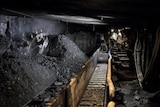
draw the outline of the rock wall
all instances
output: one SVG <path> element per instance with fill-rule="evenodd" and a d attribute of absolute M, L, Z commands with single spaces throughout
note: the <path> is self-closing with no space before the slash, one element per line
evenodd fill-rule
<path fill-rule="evenodd" d="M 65 35 L 67 36 L 73 41 L 77 44 L 75 45 L 78 45 L 81 50 L 85 53 L 87 54 L 85 55 L 91 56 L 96 50 L 100 45 L 100 42 L 98 41 L 99 37 L 97 34 L 88 33 L 84 32 L 80 31 L 82 32 L 69 33 Z"/>
<path fill-rule="evenodd" d="M 10 16 L 0 15 L 0 35 L 6 35 L 6 30 L 8 27 L 8 30 L 13 38 L 22 38 L 22 35 L 28 33 L 37 32 L 35 31 L 39 32 L 43 32 L 47 33 L 51 35 L 57 35 L 65 32 L 66 31 L 66 27 L 64 23 L 58 21 L 48 20 L 37 18 L 36 17 L 30 18 L 14 16 Z"/>

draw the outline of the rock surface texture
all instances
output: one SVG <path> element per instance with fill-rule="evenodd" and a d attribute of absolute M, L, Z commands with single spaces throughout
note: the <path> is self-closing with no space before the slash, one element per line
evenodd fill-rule
<path fill-rule="evenodd" d="M 0 107 L 22 107 L 45 90 L 48 87 L 52 84 L 57 84 L 58 83 L 61 85 L 66 85 L 69 81 L 70 77 L 72 77 L 82 66 L 87 60 L 87 58 L 83 52 L 67 37 L 63 35 L 58 35 L 60 36 L 51 36 L 53 37 L 49 39 L 48 51 L 47 49 L 44 56 L 44 54 L 37 54 L 33 56 L 27 55 L 29 54 L 24 54 L 25 52 L 22 53 L 19 48 L 19 47 L 12 46 L 14 43 L 8 46 L 5 44 L 9 44 L 9 40 L 8 42 L 3 36 L 0 38 L 1 42 L 0 61 Z M 53 91 L 56 92 L 57 90 Z M 20 47 L 23 48 L 25 47 Z"/>

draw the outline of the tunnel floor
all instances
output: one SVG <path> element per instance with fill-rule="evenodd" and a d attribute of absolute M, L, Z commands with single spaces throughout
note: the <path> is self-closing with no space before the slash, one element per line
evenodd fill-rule
<path fill-rule="evenodd" d="M 112 74 L 113 72 L 112 79 L 113 80 L 115 87 L 115 99 L 114 99 L 116 103 L 116 107 L 160 107 L 160 103 L 154 101 L 152 100 L 151 102 L 151 99 L 155 99 L 154 97 L 155 93 L 149 93 L 146 91 L 141 87 L 140 86 L 137 78 L 137 74 L 136 73 L 133 59 L 132 59 L 133 57 L 128 55 L 127 51 L 123 50 L 119 50 L 118 48 L 114 48 L 112 51 Z"/>

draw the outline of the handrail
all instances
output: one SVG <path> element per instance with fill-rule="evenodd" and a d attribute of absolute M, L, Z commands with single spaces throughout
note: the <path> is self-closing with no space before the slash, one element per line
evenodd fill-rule
<path fill-rule="evenodd" d="M 115 107 L 115 102 L 114 101 L 110 101 L 107 106 L 108 107 Z"/>
<path fill-rule="evenodd" d="M 115 94 L 115 88 L 111 78 L 112 73 L 111 75 L 111 61 L 112 57 L 111 54 L 109 60 L 108 58 L 108 63 L 107 76 L 107 81 L 109 88 L 109 96 L 112 98 L 114 98 Z"/>
<path fill-rule="evenodd" d="M 105 106 L 108 107 L 115 107 L 115 102 L 113 101 L 112 100 L 115 96 L 115 88 L 111 78 L 112 75 L 111 70 L 111 61 L 112 57 L 113 56 L 109 55 L 108 63 L 107 74 L 107 81 L 106 79 L 107 83 L 106 85 L 108 85 L 109 93 L 109 100 L 110 100 L 112 101 L 108 101 L 110 102 Z M 108 99 L 108 98 L 107 97 L 107 99 Z"/>

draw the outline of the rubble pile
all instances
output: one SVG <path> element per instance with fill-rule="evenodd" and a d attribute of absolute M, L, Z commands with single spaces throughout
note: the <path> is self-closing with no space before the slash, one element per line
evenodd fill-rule
<path fill-rule="evenodd" d="M 60 35 L 56 36 L 52 36 L 48 37 L 49 41 L 45 54 L 40 54 L 38 53 L 33 55 L 25 54 L 28 52 L 24 52 L 24 51 L 28 49 L 27 44 L 25 47 L 19 46 L 18 45 L 25 41 L 20 41 L 21 43 L 14 41 L 9 45 L 10 40 L 8 42 L 3 35 L 0 39 L 1 41 L 0 61 L 0 71 L 1 69 L 0 76 L 0 106 L 3 107 L 21 107 L 28 103 L 30 101 L 41 93 L 52 84 L 58 84 L 62 86 L 66 85 L 69 81 L 70 78 L 78 71 L 79 71 L 83 64 L 87 61 L 87 57 L 85 55 L 69 38 L 64 35 Z M 52 96 L 54 95 L 56 91 L 58 91 L 55 87 L 55 90 L 53 90 Z M 22 53 L 21 51 L 22 49 L 23 51 Z M 21 48 L 26 48 L 24 49 Z"/>

